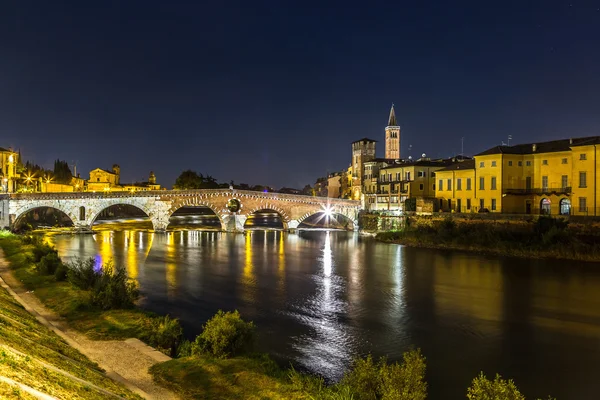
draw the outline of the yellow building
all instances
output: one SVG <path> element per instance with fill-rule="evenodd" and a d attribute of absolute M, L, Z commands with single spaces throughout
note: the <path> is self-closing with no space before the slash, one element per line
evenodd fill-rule
<path fill-rule="evenodd" d="M 402 211 L 406 200 L 410 198 L 435 198 L 435 172 L 444 168 L 456 160 L 452 159 L 442 159 L 432 160 L 425 157 L 415 161 L 410 160 L 394 161 L 388 160 L 387 164 L 380 168 L 376 177 L 376 182 L 368 182 L 370 186 L 365 186 L 365 209 L 375 211 Z"/>
<path fill-rule="evenodd" d="M 436 195 L 438 202 L 434 208 L 434 211 L 445 211 L 454 210 L 458 212 L 471 212 L 477 209 L 475 177 L 475 160 L 471 159 L 457 162 L 435 172 L 435 179 L 437 184 L 435 197 Z"/>
<path fill-rule="evenodd" d="M 0 148 L 0 192 L 5 193 L 11 193 L 16 192 L 17 186 L 17 180 L 21 177 L 17 172 L 17 166 L 19 162 L 19 154 L 10 149 Z"/>
<path fill-rule="evenodd" d="M 476 155 L 474 165 L 468 169 L 466 165 L 460 172 L 447 168 L 436 173 L 436 180 L 450 183 L 452 190 L 447 187 L 436 190 L 436 195 L 443 211 L 474 212 L 484 209 L 494 212 L 525 214 L 578 215 L 600 215 L 600 200 L 597 188 L 600 178 L 598 174 L 600 163 L 600 137 L 587 137 L 511 146 L 497 146 Z M 472 185 L 469 194 L 455 190 L 460 183 L 456 180 L 471 178 Z M 470 199 L 471 207 L 467 209 L 467 199 Z"/>

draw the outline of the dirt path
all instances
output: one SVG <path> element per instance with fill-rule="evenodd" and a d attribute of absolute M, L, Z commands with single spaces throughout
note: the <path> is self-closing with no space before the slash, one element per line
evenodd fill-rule
<path fill-rule="evenodd" d="M 71 346 L 75 348 L 104 369 L 110 378 L 123 384 L 131 390 L 145 398 L 161 400 L 179 399 L 177 395 L 153 382 L 152 376 L 147 372 L 150 366 L 171 359 L 169 357 L 136 339 L 102 341 L 90 340 L 84 335 L 70 328 L 57 314 L 45 307 L 33 293 L 29 293 L 13 275 L 1 249 L 0 250 L 0 284 L 8 290 L 10 294 L 42 323 L 62 338 Z"/>

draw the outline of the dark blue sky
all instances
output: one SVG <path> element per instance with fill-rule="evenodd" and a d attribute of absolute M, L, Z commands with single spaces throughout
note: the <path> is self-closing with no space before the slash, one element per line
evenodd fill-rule
<path fill-rule="evenodd" d="M 402 157 L 422 154 L 439 157 L 460 153 L 460 137 L 465 137 L 464 153 L 472 154 L 503 142 L 511 134 L 515 143 L 600 134 L 600 0 L 592 1 L 439 2 L 423 1 L 364 2 L 288 1 L 54 1 L 5 0 L 0 7 L 0 147 L 21 148 L 23 157 L 51 167 L 55 157 L 77 162 L 78 172 L 87 177 L 90 169 L 119 163 L 124 181 L 142 180 L 154 169 L 160 182 L 170 187 L 180 171 L 190 168 L 225 181 L 300 187 L 329 172 L 345 168 L 350 162 L 350 141 L 366 136 L 379 140 L 378 154 L 383 155 L 383 132 L 392 101 L 402 130 Z"/>

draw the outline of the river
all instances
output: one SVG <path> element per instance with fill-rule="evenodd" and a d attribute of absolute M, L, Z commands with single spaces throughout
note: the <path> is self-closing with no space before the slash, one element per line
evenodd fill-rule
<path fill-rule="evenodd" d="M 277 231 L 249 231 L 245 235 L 205 231 L 177 231 L 161 234 L 132 230 L 101 230 L 92 235 L 58 235 L 50 237 L 63 258 L 91 257 L 125 266 L 130 276 L 138 280 L 144 295 L 142 306 L 146 309 L 180 318 L 190 340 L 200 331 L 202 324 L 218 310 L 239 310 L 243 317 L 256 323 L 259 335 L 258 347 L 285 365 L 290 362 L 334 380 L 339 378 L 354 356 L 368 353 L 396 360 L 411 347 L 420 347 L 427 358 L 427 379 L 431 399 L 464 399 L 471 380 L 482 370 L 490 377 L 497 372 L 512 379 L 528 398 L 555 396 L 560 399 L 598 399 L 600 385 L 600 265 L 575 262 L 504 258 L 450 251 L 441 251 L 384 244 L 352 232 L 304 231 L 294 234 Z"/>

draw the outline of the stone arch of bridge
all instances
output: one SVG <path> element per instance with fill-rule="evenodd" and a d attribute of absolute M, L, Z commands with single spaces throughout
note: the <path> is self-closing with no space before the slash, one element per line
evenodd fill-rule
<path fill-rule="evenodd" d="M 131 199 L 127 198 L 120 198 L 102 202 L 101 205 L 96 208 L 92 206 L 88 206 L 85 211 L 87 228 L 91 230 L 96 220 L 101 213 L 108 208 L 119 205 L 127 205 L 135 207 L 144 213 L 151 221 L 154 230 L 161 230 L 162 223 L 158 218 L 159 214 L 154 210 L 151 207 L 147 202 L 138 200 L 134 198 Z M 79 210 L 78 206 L 76 210 Z"/>
<path fill-rule="evenodd" d="M 14 214 L 14 219 L 10 225 L 14 228 L 18 228 L 19 224 L 28 213 L 37 209 L 44 208 L 50 208 L 61 212 L 66 215 L 70 220 L 74 227 L 78 227 L 78 219 L 75 210 L 68 207 L 63 207 L 54 203 L 50 204 L 45 204 L 45 202 L 38 202 L 38 203 L 25 206 L 18 209 Z"/>
<path fill-rule="evenodd" d="M 270 204 L 267 204 L 263 206 L 256 206 L 248 210 L 249 211 L 244 210 L 244 215 L 247 217 L 260 211 L 272 211 L 277 213 L 280 217 L 283 225 L 283 229 L 286 230 L 289 228 L 289 223 L 291 219 L 289 215 L 283 208 Z"/>
<path fill-rule="evenodd" d="M 350 216 L 349 216 L 342 210 L 337 210 L 333 209 L 331 212 L 331 216 L 335 218 L 339 216 L 343 217 L 344 221 L 347 221 L 352 230 L 357 230 L 357 221 Z M 302 224 L 308 218 L 318 214 L 324 214 L 326 210 L 320 210 L 316 212 L 308 212 L 301 216 L 298 220 L 298 225 Z"/>
<path fill-rule="evenodd" d="M 166 218 L 168 219 L 178 210 L 184 207 L 205 207 L 210 209 L 218 218 L 220 222 L 222 231 L 224 228 L 224 216 L 222 210 L 219 210 L 218 206 L 209 201 L 205 198 L 193 197 L 186 198 L 178 199 L 172 202 L 167 212 L 168 217 Z"/>

